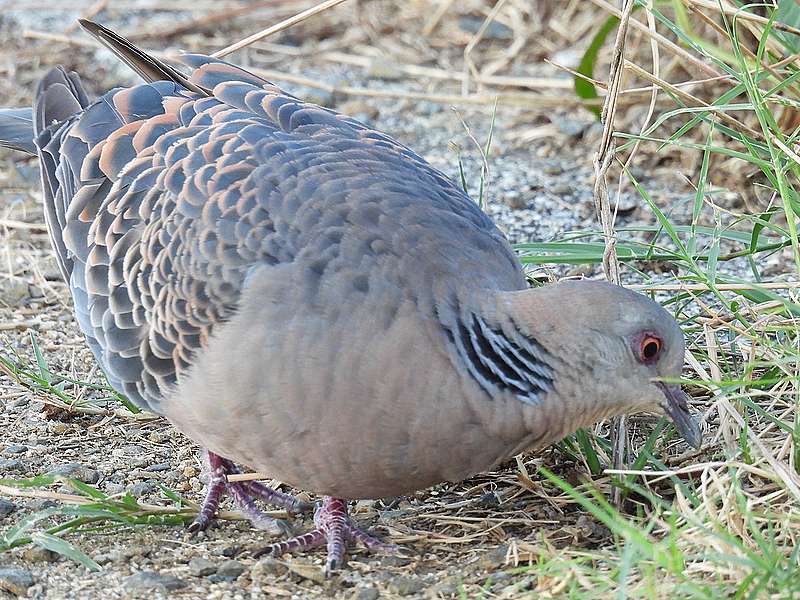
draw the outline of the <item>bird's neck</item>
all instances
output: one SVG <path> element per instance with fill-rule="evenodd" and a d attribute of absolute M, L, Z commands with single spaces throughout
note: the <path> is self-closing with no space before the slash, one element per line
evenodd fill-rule
<path fill-rule="evenodd" d="M 446 332 L 456 361 L 466 370 L 475 383 L 491 398 L 507 395 L 513 396 L 524 403 L 534 405 L 542 401 L 543 397 L 553 391 L 554 359 L 534 336 L 524 334 L 510 313 L 506 309 L 502 297 L 509 292 L 486 291 L 476 294 L 472 294 L 464 301 L 452 296 L 447 310 L 440 312 L 440 321 Z"/>

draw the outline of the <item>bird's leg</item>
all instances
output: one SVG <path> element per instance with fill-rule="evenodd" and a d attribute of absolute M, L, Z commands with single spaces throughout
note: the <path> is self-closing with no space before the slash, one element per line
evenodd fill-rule
<path fill-rule="evenodd" d="M 285 533 L 289 530 L 284 522 L 268 516 L 255 505 L 254 497 L 267 503 L 279 506 L 294 514 L 310 510 L 311 505 L 292 496 L 272 489 L 256 481 L 229 482 L 227 476 L 241 472 L 232 462 L 208 451 L 208 461 L 211 468 L 206 496 L 195 519 L 188 528 L 193 533 L 207 528 L 213 519 L 224 493 L 229 493 L 238 507 L 252 523 L 255 527 L 276 533 Z"/>
<path fill-rule="evenodd" d="M 284 553 L 307 549 L 323 545 L 327 546 L 326 574 L 329 574 L 343 565 L 347 542 L 359 542 L 369 550 L 373 552 L 398 552 L 400 548 L 392 544 L 385 543 L 362 530 L 353 523 L 348 516 L 347 503 L 343 500 L 326 496 L 316 510 L 314 516 L 315 530 L 297 537 L 270 545 L 256 552 L 255 557 L 268 553 L 276 556 Z"/>

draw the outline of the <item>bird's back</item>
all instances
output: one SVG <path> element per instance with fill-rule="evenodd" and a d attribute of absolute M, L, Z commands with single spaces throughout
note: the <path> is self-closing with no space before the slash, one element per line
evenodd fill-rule
<path fill-rule="evenodd" d="M 80 326 L 114 387 L 141 405 L 160 412 L 160 402 L 202 351 L 216 328 L 233 317 L 253 269 L 291 264 L 302 290 L 300 312 L 339 309 L 371 293 L 387 310 L 410 299 L 422 314 L 433 318 L 440 305 L 458 295 L 458 286 L 473 285 L 490 289 L 519 289 L 525 282 L 507 241 L 475 204 L 445 176 L 394 139 L 331 110 L 307 104 L 244 70 L 202 55 L 186 55 L 182 61 L 193 70 L 187 81 L 158 81 L 111 91 L 90 105 L 75 78 L 58 69 L 47 75 L 40 88 L 36 105 L 37 135 L 48 220 L 59 262 L 72 290 Z"/>

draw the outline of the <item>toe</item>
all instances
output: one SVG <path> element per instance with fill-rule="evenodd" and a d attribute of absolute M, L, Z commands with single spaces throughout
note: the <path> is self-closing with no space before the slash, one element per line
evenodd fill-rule
<path fill-rule="evenodd" d="M 277 556 L 278 554 L 276 551 L 276 544 L 270 544 L 270 545 L 260 548 L 252 552 L 252 558 L 259 558 L 263 556 Z"/>
<path fill-rule="evenodd" d="M 325 577 L 328 578 L 332 577 L 336 572 L 340 570 L 343 565 L 343 559 L 338 557 L 328 557 L 325 568 Z"/>
<path fill-rule="evenodd" d="M 205 518 L 198 516 L 190 524 L 187 529 L 189 534 L 193 535 L 198 533 L 207 529 L 210 524 L 211 520 L 207 518 Z"/>

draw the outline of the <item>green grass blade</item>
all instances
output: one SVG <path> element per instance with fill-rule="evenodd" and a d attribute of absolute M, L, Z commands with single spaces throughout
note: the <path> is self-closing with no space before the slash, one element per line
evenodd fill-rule
<path fill-rule="evenodd" d="M 101 567 L 87 555 L 65 540 L 56 536 L 43 532 L 36 532 L 31 535 L 32 543 L 63 556 L 84 566 L 91 571 L 100 571 Z"/>

